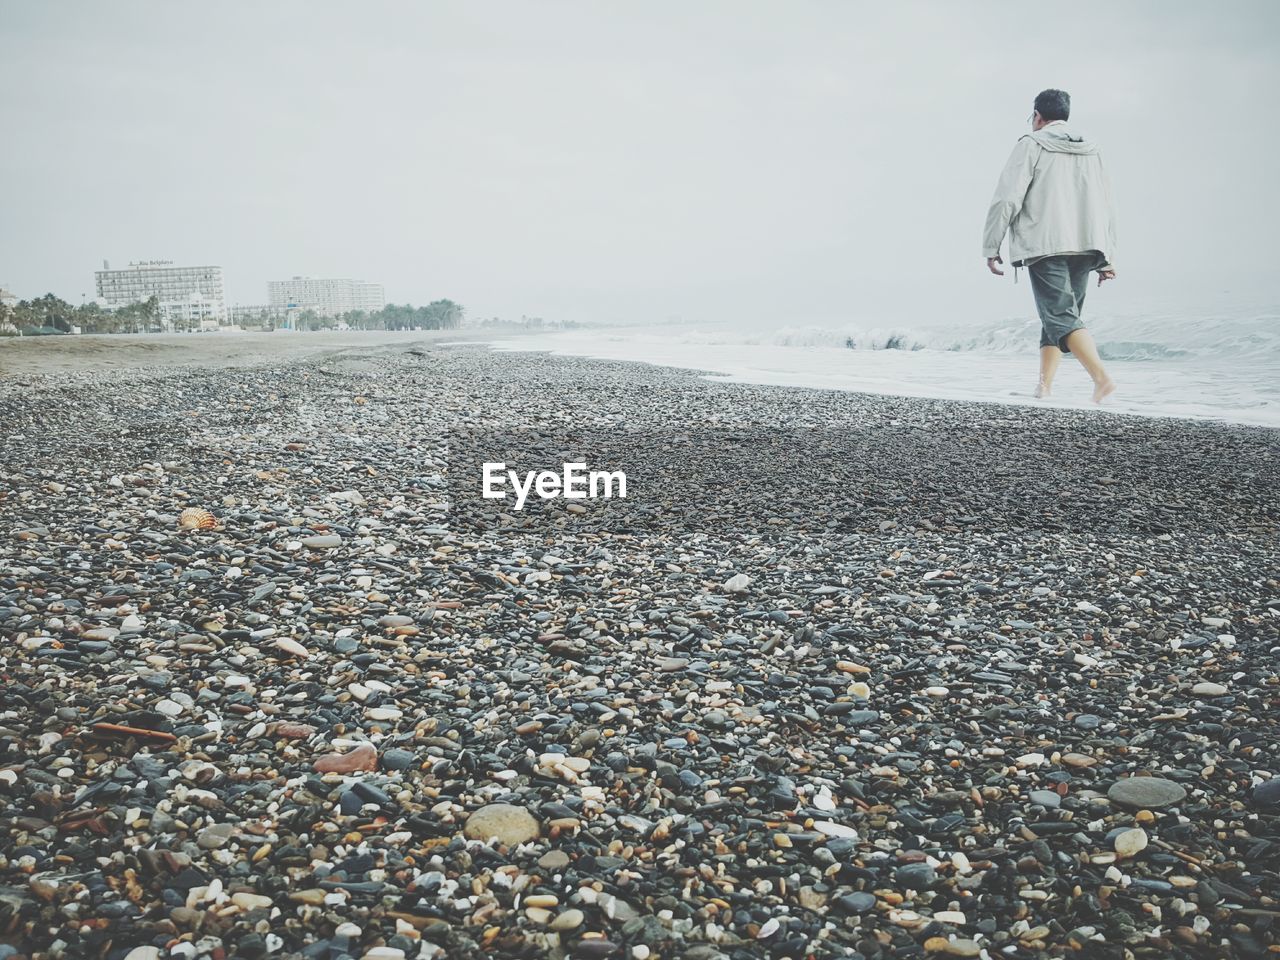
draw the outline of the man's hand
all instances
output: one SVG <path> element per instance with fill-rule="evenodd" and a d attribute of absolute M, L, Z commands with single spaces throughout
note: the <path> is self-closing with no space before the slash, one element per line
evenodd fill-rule
<path fill-rule="evenodd" d="M 1002 264 L 1004 260 L 999 256 L 987 258 L 987 265 L 992 274 L 999 276 L 1004 276 L 1004 271 L 998 268 L 996 264 Z"/>
<path fill-rule="evenodd" d="M 1114 268 L 1108 268 L 1098 271 L 1098 286 L 1101 286 L 1105 280 L 1115 279 L 1116 275 L 1116 272 Z"/>

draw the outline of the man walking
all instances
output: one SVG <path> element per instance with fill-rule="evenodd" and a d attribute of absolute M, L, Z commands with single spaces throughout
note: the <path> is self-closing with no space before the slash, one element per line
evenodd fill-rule
<path fill-rule="evenodd" d="M 983 254 L 992 273 L 1002 277 L 1000 248 L 1007 231 L 1011 265 L 1028 268 L 1037 309 L 1042 322 L 1039 383 L 1034 395 L 1048 398 L 1062 352 L 1074 354 L 1093 380 L 1093 401 L 1100 404 L 1115 388 L 1080 317 L 1091 271 L 1098 271 L 1098 284 L 1115 277 L 1115 225 L 1110 186 L 1098 147 L 1069 130 L 1070 96 L 1064 91 L 1048 88 L 1035 97 L 1031 133 L 1020 137 L 1001 175 L 989 210 L 984 233 Z"/>

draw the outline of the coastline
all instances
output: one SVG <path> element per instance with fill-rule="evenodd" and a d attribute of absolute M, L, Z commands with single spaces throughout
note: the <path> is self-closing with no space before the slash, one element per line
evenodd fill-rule
<path fill-rule="evenodd" d="M 832 330 L 742 334 L 722 326 L 686 332 L 639 328 L 597 329 L 533 334 L 520 340 L 493 337 L 493 349 L 538 350 L 602 360 L 627 360 L 701 371 L 739 383 L 838 390 L 934 400 L 950 400 L 1085 411 L 1099 409 L 1090 401 L 1091 383 L 1073 360 L 1066 357 L 1051 400 L 1033 398 L 1037 359 L 1033 353 L 1004 349 L 935 349 L 916 344 L 899 349 L 811 344 L 816 333 L 825 342 L 836 339 Z M 1280 427 L 1280 395 L 1271 385 L 1280 375 L 1280 369 L 1254 351 L 1226 362 L 1221 356 L 1195 360 L 1188 356 L 1154 361 L 1107 359 L 1107 366 L 1120 389 L 1100 408 L 1107 413 Z"/>
<path fill-rule="evenodd" d="M 8 685 L 0 843 L 33 859 L 0 869 L 0 886 L 36 891 L 19 909 L 0 895 L 26 950 L 98 917 L 131 934 L 279 938 L 286 954 L 321 936 L 338 953 L 427 946 L 450 958 L 648 949 L 651 956 L 895 956 L 918 951 L 1046 956 L 1074 945 L 1260 955 L 1275 938 L 1252 923 L 1280 899 L 1274 868 L 1280 775 L 1277 552 L 1280 433 L 1262 427 L 740 383 L 640 363 L 489 350 L 445 331 L 355 342 L 283 341 L 279 352 L 201 347 L 60 355 L 54 367 L 25 355 L 0 380 L 5 416 L 0 496 L 0 671 Z M 639 473 L 668 471 L 637 504 L 573 516 L 553 506 L 530 522 L 449 513 L 448 465 L 461 429 L 568 436 L 588 446 L 619 435 Z M 84 877 L 95 856 L 136 849 L 107 876 L 134 869 L 144 885 L 126 899 Z M 209 509 L 214 529 L 180 530 L 180 510 Z M 477 849 L 486 837 L 481 819 L 509 842 Z M 315 906 L 355 927 L 341 935 Z M 58 911 L 79 897 L 76 925 Z"/>

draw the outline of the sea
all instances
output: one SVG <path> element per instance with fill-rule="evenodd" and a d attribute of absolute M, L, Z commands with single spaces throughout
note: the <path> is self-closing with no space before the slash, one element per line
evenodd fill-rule
<path fill-rule="evenodd" d="M 956 327 L 937 324 L 880 325 L 833 323 L 754 327 L 727 320 L 691 324 L 675 321 L 628 326 L 612 325 L 543 332 L 493 341 L 493 348 L 640 362 L 688 369 L 738 382 L 842 390 L 902 396 L 1091 409 L 1092 384 L 1077 360 L 1064 354 L 1050 400 L 1033 397 L 1038 377 L 1038 319 L 1022 317 Z M 1118 390 L 1102 406 L 1112 412 L 1280 427 L 1280 308 L 1191 316 L 1175 313 L 1110 314 L 1090 320 L 1090 328 Z"/>

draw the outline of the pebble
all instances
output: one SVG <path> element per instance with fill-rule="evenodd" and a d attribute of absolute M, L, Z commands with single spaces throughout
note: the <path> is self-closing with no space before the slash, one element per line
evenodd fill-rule
<path fill-rule="evenodd" d="M 898 867 L 894 874 L 895 883 L 902 887 L 915 890 L 928 890 L 938 883 L 939 877 L 934 867 L 927 863 L 913 863 Z"/>
<path fill-rule="evenodd" d="M 593 938 L 579 940 L 574 944 L 571 954 L 577 960 L 603 960 L 616 955 L 619 949 L 618 945 L 606 939 Z"/>
<path fill-rule="evenodd" d="M 880 719 L 880 715 L 878 711 L 872 710 L 852 710 L 842 715 L 841 720 L 846 726 L 855 727 L 861 727 L 875 722 Z"/>
<path fill-rule="evenodd" d="M 360 743 L 350 750 L 340 753 L 331 753 L 318 757 L 314 762 L 313 766 L 316 771 L 322 773 L 348 773 L 377 770 L 378 756 L 377 750 L 372 744 Z"/>
<path fill-rule="evenodd" d="M 1228 695 L 1229 691 L 1227 687 L 1218 683 L 1205 681 L 1194 684 L 1191 691 L 1194 695 L 1214 698 Z"/>
<path fill-rule="evenodd" d="M 158 960 L 513 957 L 748 957 L 1071 956 L 1094 952 L 1257 958 L 1275 951 L 1275 821 L 1280 805 L 1276 711 L 1273 432 L 1179 421 L 727 384 L 664 368 L 424 344 L 260 365 L 0 382 L 13 455 L 1 462 L 0 585 L 0 851 L 0 928 L 31 957 L 125 956 L 142 945 Z M 670 462 L 658 498 L 619 504 L 498 518 L 453 495 L 451 464 L 477 425 L 498 430 L 518 449 L 566 431 L 647 470 Z M 184 532 L 176 518 L 193 504 L 217 511 L 213 529 Z M 47 483 L 66 487 L 50 513 Z"/>
<path fill-rule="evenodd" d="M 1075 752 L 1068 752 L 1062 755 L 1061 761 L 1064 766 L 1076 769 L 1085 769 L 1098 765 L 1098 759 L 1095 757 Z"/>
<path fill-rule="evenodd" d="M 1260 784 L 1253 789 L 1252 798 L 1254 805 L 1260 809 L 1271 810 L 1280 808 L 1280 774 Z"/>
<path fill-rule="evenodd" d="M 247 911 L 265 909 L 269 909 L 274 902 L 270 897 L 242 892 L 232 893 L 230 898 L 231 902 L 243 910 Z"/>
<path fill-rule="evenodd" d="M 317 728 L 309 724 L 285 721 L 275 725 L 273 731 L 274 736 L 290 739 L 305 739 L 315 734 Z"/>
<path fill-rule="evenodd" d="M 552 930 L 561 931 L 570 931 L 582 926 L 585 920 L 585 913 L 578 909 L 572 908 L 566 910 L 559 914 L 550 922 L 549 926 Z"/>
<path fill-rule="evenodd" d="M 184 708 L 179 704 L 166 698 L 157 701 L 152 708 L 170 718 L 176 717 L 184 712 Z"/>
<path fill-rule="evenodd" d="M 492 803 L 474 812 L 466 819 L 465 834 L 469 839 L 485 841 L 495 837 L 500 844 L 512 846 L 528 842 L 539 837 L 542 831 L 537 820 L 526 808 L 506 803 Z"/>
<path fill-rule="evenodd" d="M 1149 841 L 1146 831 L 1141 828 L 1124 830 L 1117 834 L 1113 842 L 1115 852 L 1122 857 L 1131 857 L 1147 848 Z"/>
<path fill-rule="evenodd" d="M 1156 810 L 1175 805 L 1183 801 L 1186 796 L 1186 790 L 1178 783 L 1163 778 L 1153 777 L 1127 777 L 1116 781 L 1107 791 L 1108 798 L 1114 803 L 1133 809 L 1145 809 Z"/>
<path fill-rule="evenodd" d="M 838 898 L 837 905 L 848 913 L 861 914 L 874 910 L 877 902 L 874 895 L 864 892 L 854 892 Z"/>
<path fill-rule="evenodd" d="M 385 769 L 393 771 L 400 771 L 408 769 L 418 763 L 418 756 L 412 751 L 395 748 L 384 751 L 381 757 L 381 764 Z"/>
<path fill-rule="evenodd" d="M 569 856 L 561 850 L 551 850 L 541 856 L 537 862 L 539 867 L 545 870 L 554 871 L 558 871 L 567 867 L 570 862 Z"/>
<path fill-rule="evenodd" d="M 228 844 L 235 829 L 233 824 L 227 823 L 218 823 L 205 828 L 197 835 L 197 845 L 204 850 L 218 850 Z"/>
<path fill-rule="evenodd" d="M 1061 806 L 1062 798 L 1057 792 L 1048 790 L 1033 790 L 1028 795 L 1028 800 L 1033 803 L 1043 806 L 1050 809 L 1056 809 Z"/>
<path fill-rule="evenodd" d="M 293 656 L 306 659 L 310 654 L 306 647 L 289 637 L 279 637 L 274 641 L 277 648 Z"/>

